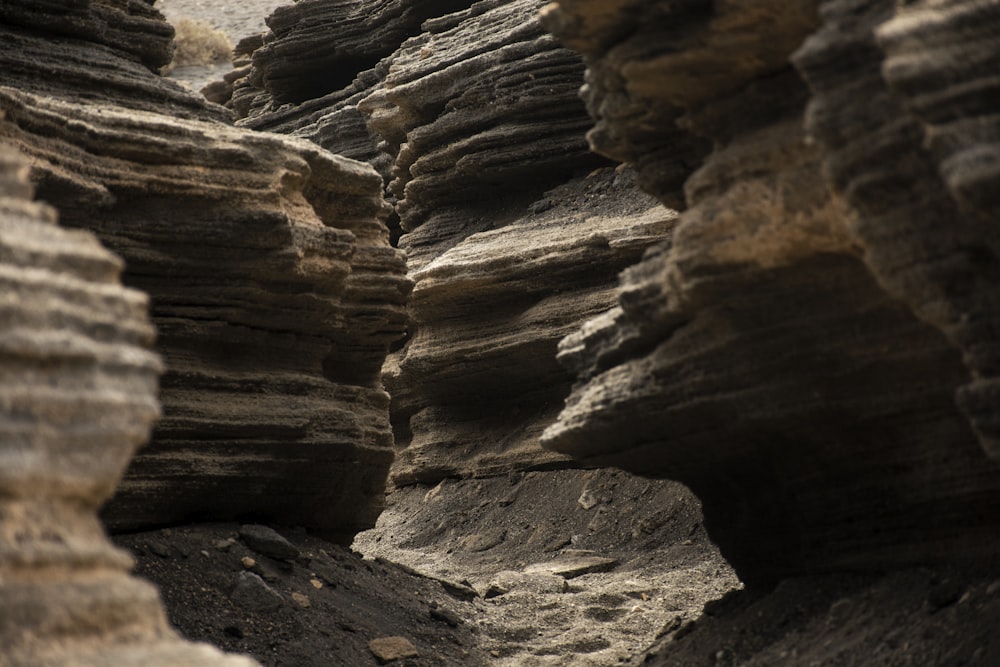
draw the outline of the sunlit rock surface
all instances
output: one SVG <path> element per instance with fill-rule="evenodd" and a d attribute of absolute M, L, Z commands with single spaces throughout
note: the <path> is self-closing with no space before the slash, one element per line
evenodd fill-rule
<path fill-rule="evenodd" d="M 146 313 L 148 299 L 137 291 L 121 288 L 118 277 L 123 264 L 87 232 L 58 228 L 54 209 L 32 201 L 26 161 L 7 145 L 0 145 L 0 480 L 0 663 L 13 667 L 102 666 L 210 666 L 252 667 L 252 659 L 224 655 L 209 646 L 184 643 L 169 626 L 155 587 L 128 575 L 132 558 L 110 545 L 96 516 L 98 506 L 110 496 L 134 451 L 145 441 L 160 410 L 155 396 L 161 364 L 150 348 L 154 335 Z"/>
<path fill-rule="evenodd" d="M 61 208 L 65 225 L 90 229 L 126 261 L 125 283 L 148 292 L 166 370 L 162 382 L 163 417 L 150 444 L 137 458 L 104 516 L 115 530 L 197 518 L 246 516 L 309 527 L 331 538 L 346 539 L 373 522 L 381 507 L 385 477 L 392 455 L 387 396 L 378 377 L 388 345 L 405 331 L 405 303 L 410 287 L 401 253 L 389 246 L 381 179 L 369 166 L 333 155 L 306 141 L 236 129 L 228 124 L 229 113 L 153 73 L 168 59 L 171 30 L 146 3 L 8 2 L 0 11 L 2 37 L 18 46 L 0 52 L 0 106 L 8 117 L 0 135 L 30 157 L 39 197 Z M 130 34 L 125 42 L 114 37 L 119 27 Z"/>
<path fill-rule="evenodd" d="M 578 378 L 564 411 L 543 436 L 544 446 L 586 462 L 682 480 L 700 496 L 710 533 L 743 578 L 754 583 L 796 573 L 837 569 L 874 569 L 915 562 L 994 559 L 1000 533 L 1000 467 L 985 454 L 954 395 L 982 435 L 997 416 L 997 403 L 975 398 L 989 395 L 975 358 L 987 359 L 988 343 L 977 358 L 955 330 L 933 320 L 948 314 L 995 346 L 989 323 L 997 317 L 990 237 L 970 204 L 965 215 L 942 218 L 922 199 L 940 191 L 934 161 L 910 158 L 926 142 L 918 124 L 907 121 L 899 98 L 883 91 L 882 70 L 894 86 L 915 59 L 882 63 L 872 30 L 893 15 L 892 3 L 862 3 L 872 15 L 859 24 L 851 3 L 824 3 L 822 16 L 808 3 L 607 2 L 562 0 L 546 9 L 545 24 L 585 56 L 599 136 L 633 136 L 641 115 L 617 115 L 598 102 L 618 94 L 657 117 L 676 115 L 679 127 L 711 141 L 714 151 L 684 185 L 688 208 L 679 218 L 671 240 L 623 275 L 618 306 L 563 341 L 559 355 Z M 921 304 L 919 280 L 891 280 L 882 267 L 889 256 L 915 275 L 955 270 L 933 313 Z M 932 29 L 940 14 L 914 11 L 879 29 L 881 43 L 903 50 L 903 30 Z M 629 158 L 653 173 L 660 154 L 655 140 Z M 951 231 L 967 241 L 965 255 L 938 256 Z M 926 84 L 968 78 L 986 86 L 987 78 L 938 71 Z M 793 53 L 814 33 L 794 59 L 817 91 L 813 94 L 791 63 Z M 650 178 L 645 185 L 664 200 L 670 197 Z M 908 138 L 907 150 L 893 148 L 899 130 Z M 993 155 L 997 152 L 981 141 L 975 155 Z M 956 304 L 973 302 L 981 309 L 956 312 Z M 904 251 L 909 244 L 925 248 L 925 255 Z M 664 125 L 664 142 L 678 130 Z M 890 227 L 883 214 L 906 228 Z M 973 39 L 980 55 L 989 47 Z M 844 141 L 855 150 L 837 152 Z"/>

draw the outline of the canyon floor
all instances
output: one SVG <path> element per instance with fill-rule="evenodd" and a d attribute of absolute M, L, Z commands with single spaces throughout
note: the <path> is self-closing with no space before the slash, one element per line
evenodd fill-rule
<path fill-rule="evenodd" d="M 137 572 L 160 585 L 172 623 L 188 638 L 210 642 L 228 651 L 249 653 L 267 666 L 400 665 L 584 666 L 631 665 L 990 665 L 1000 664 L 1000 580 L 994 572 L 954 569 L 913 569 L 880 574 L 811 576 L 784 581 L 772 590 L 744 590 L 704 532 L 696 499 L 683 486 L 610 471 L 537 471 L 490 479 L 446 480 L 432 487 L 417 485 L 395 490 L 376 528 L 361 534 L 351 548 L 323 541 L 297 528 L 276 528 L 295 548 L 297 555 L 268 556 L 272 551 L 240 536 L 241 524 L 196 524 L 116 537 L 116 542 L 136 554 Z M 386 637 L 402 637 L 413 652 L 375 654 Z"/>

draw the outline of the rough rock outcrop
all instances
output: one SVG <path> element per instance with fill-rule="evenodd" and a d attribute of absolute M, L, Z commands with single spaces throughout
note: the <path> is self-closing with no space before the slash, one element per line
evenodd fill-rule
<path fill-rule="evenodd" d="M 688 208 L 678 220 L 672 239 L 624 274 L 618 307 L 564 340 L 559 355 L 579 378 L 563 412 L 543 436 L 543 445 L 591 464 L 620 466 L 642 474 L 678 478 L 699 494 L 710 533 L 743 578 L 751 582 L 817 570 L 883 568 L 904 563 L 996 557 L 1000 534 L 1000 466 L 985 456 L 953 398 L 956 388 L 971 383 L 960 353 L 918 303 L 921 285 L 898 280 L 892 294 L 879 257 L 889 253 L 910 271 L 942 274 L 930 257 L 902 253 L 908 241 L 936 250 L 947 230 L 959 227 L 959 238 L 979 237 L 964 256 L 945 257 L 955 301 L 981 304 L 964 325 L 995 344 L 988 325 L 998 314 L 987 295 L 997 288 L 983 226 L 963 225 L 962 218 L 936 218 L 938 234 L 915 223 L 902 234 L 871 213 L 937 190 L 908 152 L 895 152 L 892 142 L 903 116 L 862 83 L 878 78 L 882 59 L 875 50 L 871 29 L 892 15 L 892 3 L 883 3 L 879 21 L 856 22 L 857 3 L 825 3 L 823 31 L 795 59 L 819 88 L 808 116 L 823 145 L 806 135 L 803 118 L 810 91 L 790 63 L 791 55 L 822 22 L 811 3 L 745 3 L 561 0 L 547 8 L 546 25 L 587 57 L 591 105 L 607 136 L 631 136 L 637 116 L 612 113 L 633 103 L 655 117 L 678 115 L 681 127 L 711 140 L 715 150 L 685 183 Z M 969 397 L 988 396 L 988 387 L 978 379 L 961 395 L 980 432 L 987 431 L 998 404 Z M 879 36 L 887 45 L 916 23 L 928 29 L 933 13 L 886 26 Z M 890 132 L 859 134 L 857 118 L 886 111 Z M 650 164 L 663 156 L 656 141 L 632 159 Z M 912 70 L 887 61 L 890 82 Z M 910 151 L 919 149 L 924 134 L 908 130 Z M 916 202 L 927 222 L 939 215 L 936 208 Z M 839 154 L 829 148 L 849 141 L 854 150 Z M 598 101 L 623 97 L 610 111 Z M 920 53 L 905 64 L 934 60 Z M 887 178 L 885 191 L 869 170 Z M 901 209 L 897 221 L 911 220 Z"/>
<path fill-rule="evenodd" d="M 338 154 L 369 162 L 386 175 L 392 164 L 379 149 L 377 139 L 367 129 L 366 118 L 356 106 L 386 75 L 388 66 L 383 60 L 393 54 L 407 38 L 420 34 L 422 22 L 431 18 L 469 7 L 474 0 L 354 0 L 347 2 L 310 0 L 279 8 L 267 20 L 271 31 L 260 39 L 246 39 L 235 50 L 243 65 L 227 77 L 233 89 L 225 103 L 238 112 L 242 126 L 304 137 Z"/>
<path fill-rule="evenodd" d="M 212 666 L 251 667 L 256 662 L 183 641 L 169 627 L 154 586 L 128 576 L 132 558 L 110 545 L 96 516 L 98 506 L 109 497 L 135 449 L 146 440 L 159 411 L 155 394 L 161 363 L 149 349 L 154 336 L 144 294 L 120 287 L 121 261 L 102 248 L 91 233 L 59 229 L 53 208 L 32 202 L 25 163 L 9 146 L 0 145 L 0 466 L 0 664 L 11 667 L 102 666 Z"/>
<path fill-rule="evenodd" d="M 628 175 L 590 171 L 601 164 L 588 155 L 583 135 L 590 122 L 577 94 L 583 71 L 579 58 L 544 32 L 536 16 L 542 2 L 523 0 L 516 2 L 480 2 L 465 10 L 425 24 L 425 33 L 406 42 L 389 61 L 389 75 L 358 107 L 394 158 L 389 189 L 396 200 L 414 291 L 411 304 L 413 324 L 409 341 L 387 368 L 386 383 L 393 397 L 399 461 L 394 472 L 396 481 L 432 481 L 446 474 L 489 474 L 558 463 L 558 459 L 538 448 L 538 435 L 555 415 L 571 378 L 555 361 L 556 341 L 611 303 L 616 274 L 671 228 L 674 215 L 643 196 L 622 204 L 635 191 Z"/>
<path fill-rule="evenodd" d="M 842 196 L 848 208 L 852 234 L 865 246 L 865 262 L 884 288 L 907 304 L 917 315 L 941 329 L 961 352 L 972 377 L 957 390 L 957 401 L 968 416 L 987 454 L 1000 461 L 1000 237 L 997 233 L 996 211 L 1000 181 L 1000 119 L 996 101 L 1000 84 L 995 65 L 1000 53 L 996 38 L 1000 25 L 1000 7 L 990 2 L 953 0 L 914 2 L 901 9 L 891 2 L 821 2 L 824 27 L 796 54 L 795 61 L 815 91 L 807 118 L 808 129 L 824 146 L 824 168 L 832 190 Z M 846 47 L 860 60 L 847 78 L 838 64 Z"/>
<path fill-rule="evenodd" d="M 392 458 L 387 396 L 378 377 L 388 345 L 405 330 L 405 301 L 410 288 L 401 252 L 389 247 L 380 177 L 369 166 L 335 156 L 305 141 L 235 129 L 227 124 L 228 113 L 151 72 L 168 58 L 170 29 L 145 2 L 67 2 L 4 2 L 0 35 L 18 47 L 0 51 L 0 107 L 8 113 L 0 134 L 30 156 L 40 197 L 62 208 L 64 224 L 91 229 L 126 261 L 125 283 L 149 292 L 166 370 L 162 383 L 164 415 L 150 446 L 137 457 L 105 516 L 114 529 L 134 528 L 198 517 L 232 518 L 246 515 L 313 528 L 330 537 L 346 539 L 373 522 L 381 506 L 385 475 Z M 117 25 L 129 31 L 127 44 L 113 39 Z"/>
<path fill-rule="evenodd" d="M 269 19 L 270 28 L 229 102 L 244 117 L 238 124 L 291 133 L 369 161 L 386 177 L 414 285 L 409 342 L 386 366 L 386 384 L 391 394 L 398 455 L 393 475 L 396 483 L 433 482 L 445 475 L 504 473 L 514 468 L 562 465 L 566 460 L 538 447 L 538 435 L 557 413 L 572 378 L 554 359 L 558 340 L 613 303 L 617 272 L 638 260 L 646 247 L 669 234 L 675 215 L 635 189 L 633 174 L 606 169 L 606 162 L 589 153 L 584 136 L 591 123 L 578 95 L 584 69 L 579 57 L 547 34 L 538 20 L 541 0 L 436 3 L 410 2 L 352 3 L 315 1 L 280 10 Z M 369 68 L 354 78 L 330 76 L 361 64 Z M 361 31 L 374 36 L 369 42 L 357 42 Z"/>

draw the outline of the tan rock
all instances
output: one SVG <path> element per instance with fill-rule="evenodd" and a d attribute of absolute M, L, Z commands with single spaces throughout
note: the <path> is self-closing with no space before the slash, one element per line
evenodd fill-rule
<path fill-rule="evenodd" d="M 0 145 L 0 461 L 0 591 L 2 663 L 14 667 L 55 667 L 60 665 L 177 667 L 183 665 L 250 667 L 256 662 L 183 641 L 171 630 L 154 586 L 129 576 L 131 557 L 110 545 L 96 516 L 97 508 L 109 497 L 134 451 L 144 442 L 160 410 L 155 396 L 162 363 L 149 349 L 153 339 L 145 294 L 122 288 L 118 279 L 123 262 L 100 246 L 91 233 L 59 229 L 53 208 L 31 202 L 25 162 L 6 145 Z"/>
<path fill-rule="evenodd" d="M 380 663 L 384 664 L 407 658 L 418 657 L 419 652 L 408 639 L 398 636 L 392 636 L 374 639 L 369 642 L 369 648 L 372 653 Z"/>

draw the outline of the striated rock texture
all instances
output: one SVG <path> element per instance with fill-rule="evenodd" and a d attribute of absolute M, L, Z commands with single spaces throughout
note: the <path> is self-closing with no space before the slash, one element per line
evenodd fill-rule
<path fill-rule="evenodd" d="M 638 260 L 646 247 L 670 234 L 675 214 L 635 190 L 633 173 L 606 169 L 607 162 L 589 152 L 584 136 L 591 122 L 578 94 L 584 70 L 580 57 L 559 44 L 539 23 L 540 0 L 461 2 L 336 2 L 315 0 L 279 10 L 267 20 L 272 30 L 257 46 L 248 40 L 241 49 L 253 52 L 228 104 L 241 115 L 240 125 L 295 134 L 334 150 L 369 161 L 383 174 L 414 287 L 409 341 L 386 365 L 385 382 L 392 396 L 397 455 L 393 476 L 395 483 L 434 482 L 447 475 L 488 475 L 523 468 L 564 465 L 567 458 L 540 449 L 537 437 L 558 412 L 572 376 L 554 360 L 558 340 L 613 304 L 617 272 Z"/>
<path fill-rule="evenodd" d="M 744 580 L 754 584 L 797 573 L 841 569 L 877 569 L 915 562 L 994 559 L 1000 543 L 1000 465 L 986 457 L 953 397 L 956 389 L 971 384 L 962 355 L 922 308 L 913 307 L 921 285 L 900 282 L 888 292 L 878 255 L 906 247 L 901 234 L 860 208 L 853 198 L 866 192 L 885 209 L 896 198 L 866 175 L 877 170 L 907 203 L 934 189 L 905 152 L 899 154 L 879 130 L 861 138 L 851 122 L 886 107 L 859 82 L 879 77 L 881 62 L 870 31 L 856 22 L 856 11 L 879 3 L 826 2 L 822 19 L 812 4 L 562 0 L 546 8 L 546 26 L 587 57 L 592 112 L 599 117 L 599 136 L 628 137 L 642 130 L 642 115 L 613 113 L 620 108 L 649 108 L 648 117 L 678 116 L 677 125 L 712 142 L 713 152 L 684 185 L 688 208 L 679 218 L 671 240 L 623 274 L 618 307 L 585 326 L 562 342 L 559 355 L 578 380 L 557 422 L 543 434 L 543 445 L 589 464 L 619 466 L 642 474 L 675 478 L 689 485 L 703 502 L 707 529 Z M 975 250 L 953 265 L 969 280 L 949 283 L 953 289 L 984 295 L 996 288 L 987 255 Z M 821 144 L 807 135 L 803 117 L 812 94 L 790 62 L 793 52 L 816 30 L 822 30 L 795 59 L 811 79 L 845 92 L 834 101 L 821 90 L 812 97 L 808 128 L 822 128 Z M 963 404 L 982 434 L 997 406 Z M 655 140 L 629 158 L 649 169 L 663 154 Z M 915 223 L 907 232 L 926 248 L 940 248 L 939 233 L 922 235 Z M 856 38 L 829 25 L 839 19 L 873 48 L 860 51 Z M 841 198 L 836 173 L 859 180 Z M 828 148 L 849 138 L 855 151 L 839 155 Z M 890 24 L 879 36 L 888 43 L 904 24 Z M 997 316 L 984 296 L 981 323 Z M 909 268 L 922 259 L 911 254 L 893 258 Z M 910 132 L 912 150 L 919 148 L 924 136 Z M 662 128 L 664 142 L 677 133 L 676 127 Z M 933 208 L 918 203 L 929 221 Z M 902 114 L 890 110 L 892 128 Z M 674 173 L 673 161 L 659 173 Z"/>
<path fill-rule="evenodd" d="M 386 75 L 388 64 L 382 61 L 392 55 L 407 38 L 418 35 L 425 20 L 470 6 L 474 0 L 356 0 L 335 2 L 328 0 L 309 0 L 279 8 L 267 20 L 271 31 L 261 39 L 247 39 L 237 46 L 236 52 L 243 65 L 227 77 L 233 90 L 221 100 L 240 115 L 239 125 L 304 137 L 338 154 L 370 162 L 386 176 L 391 163 L 378 147 L 378 139 L 368 131 L 365 116 L 358 110 L 358 104 Z"/>
<path fill-rule="evenodd" d="M 121 261 L 102 248 L 91 233 L 59 229 L 53 208 L 32 202 L 25 162 L 8 146 L 0 145 L 0 480 L 0 626 L 1 664 L 12 667 L 101 666 L 215 666 L 248 667 L 257 664 L 248 658 L 225 656 L 209 646 L 185 643 L 169 627 L 155 587 L 128 576 L 132 558 L 110 545 L 96 516 L 98 506 L 109 497 L 136 448 L 144 442 L 159 411 L 155 394 L 161 363 L 149 349 L 153 339 L 145 295 L 120 287 Z"/>
<path fill-rule="evenodd" d="M 409 284 L 402 254 L 389 246 L 380 178 L 369 166 L 329 154 L 309 142 L 231 128 L 226 111 L 155 75 L 149 68 L 164 64 L 169 53 L 169 29 L 144 2 L 3 3 L 1 37 L 17 46 L 0 52 L 0 108 L 8 113 L 0 135 L 30 157 L 40 197 L 62 208 L 64 224 L 91 229 L 126 261 L 125 283 L 149 292 L 166 370 L 161 384 L 164 415 L 149 447 L 137 458 L 104 515 L 114 529 L 129 529 L 199 517 L 229 518 L 247 516 L 312 528 L 331 538 L 346 539 L 373 522 L 381 507 L 385 478 L 392 456 L 387 396 L 378 377 L 388 345 L 404 332 Z M 130 37 L 123 45 L 111 39 L 116 26 L 127 26 Z"/>
<path fill-rule="evenodd" d="M 999 55 L 1000 7 L 991 1 L 918 1 L 898 10 L 893 2 L 821 2 L 824 28 L 808 40 L 794 60 L 815 91 L 806 120 L 809 131 L 824 145 L 824 169 L 832 190 L 842 196 L 848 208 L 851 231 L 866 248 L 866 263 L 885 289 L 905 302 L 917 315 L 941 329 L 961 352 L 972 377 L 958 389 L 956 399 L 969 418 L 988 456 L 1000 461 L 1000 245 L 996 217 L 1000 179 L 1000 120 L 997 103 L 1000 80 L 995 65 Z M 839 63 L 848 47 L 859 61 L 846 78 Z"/>

